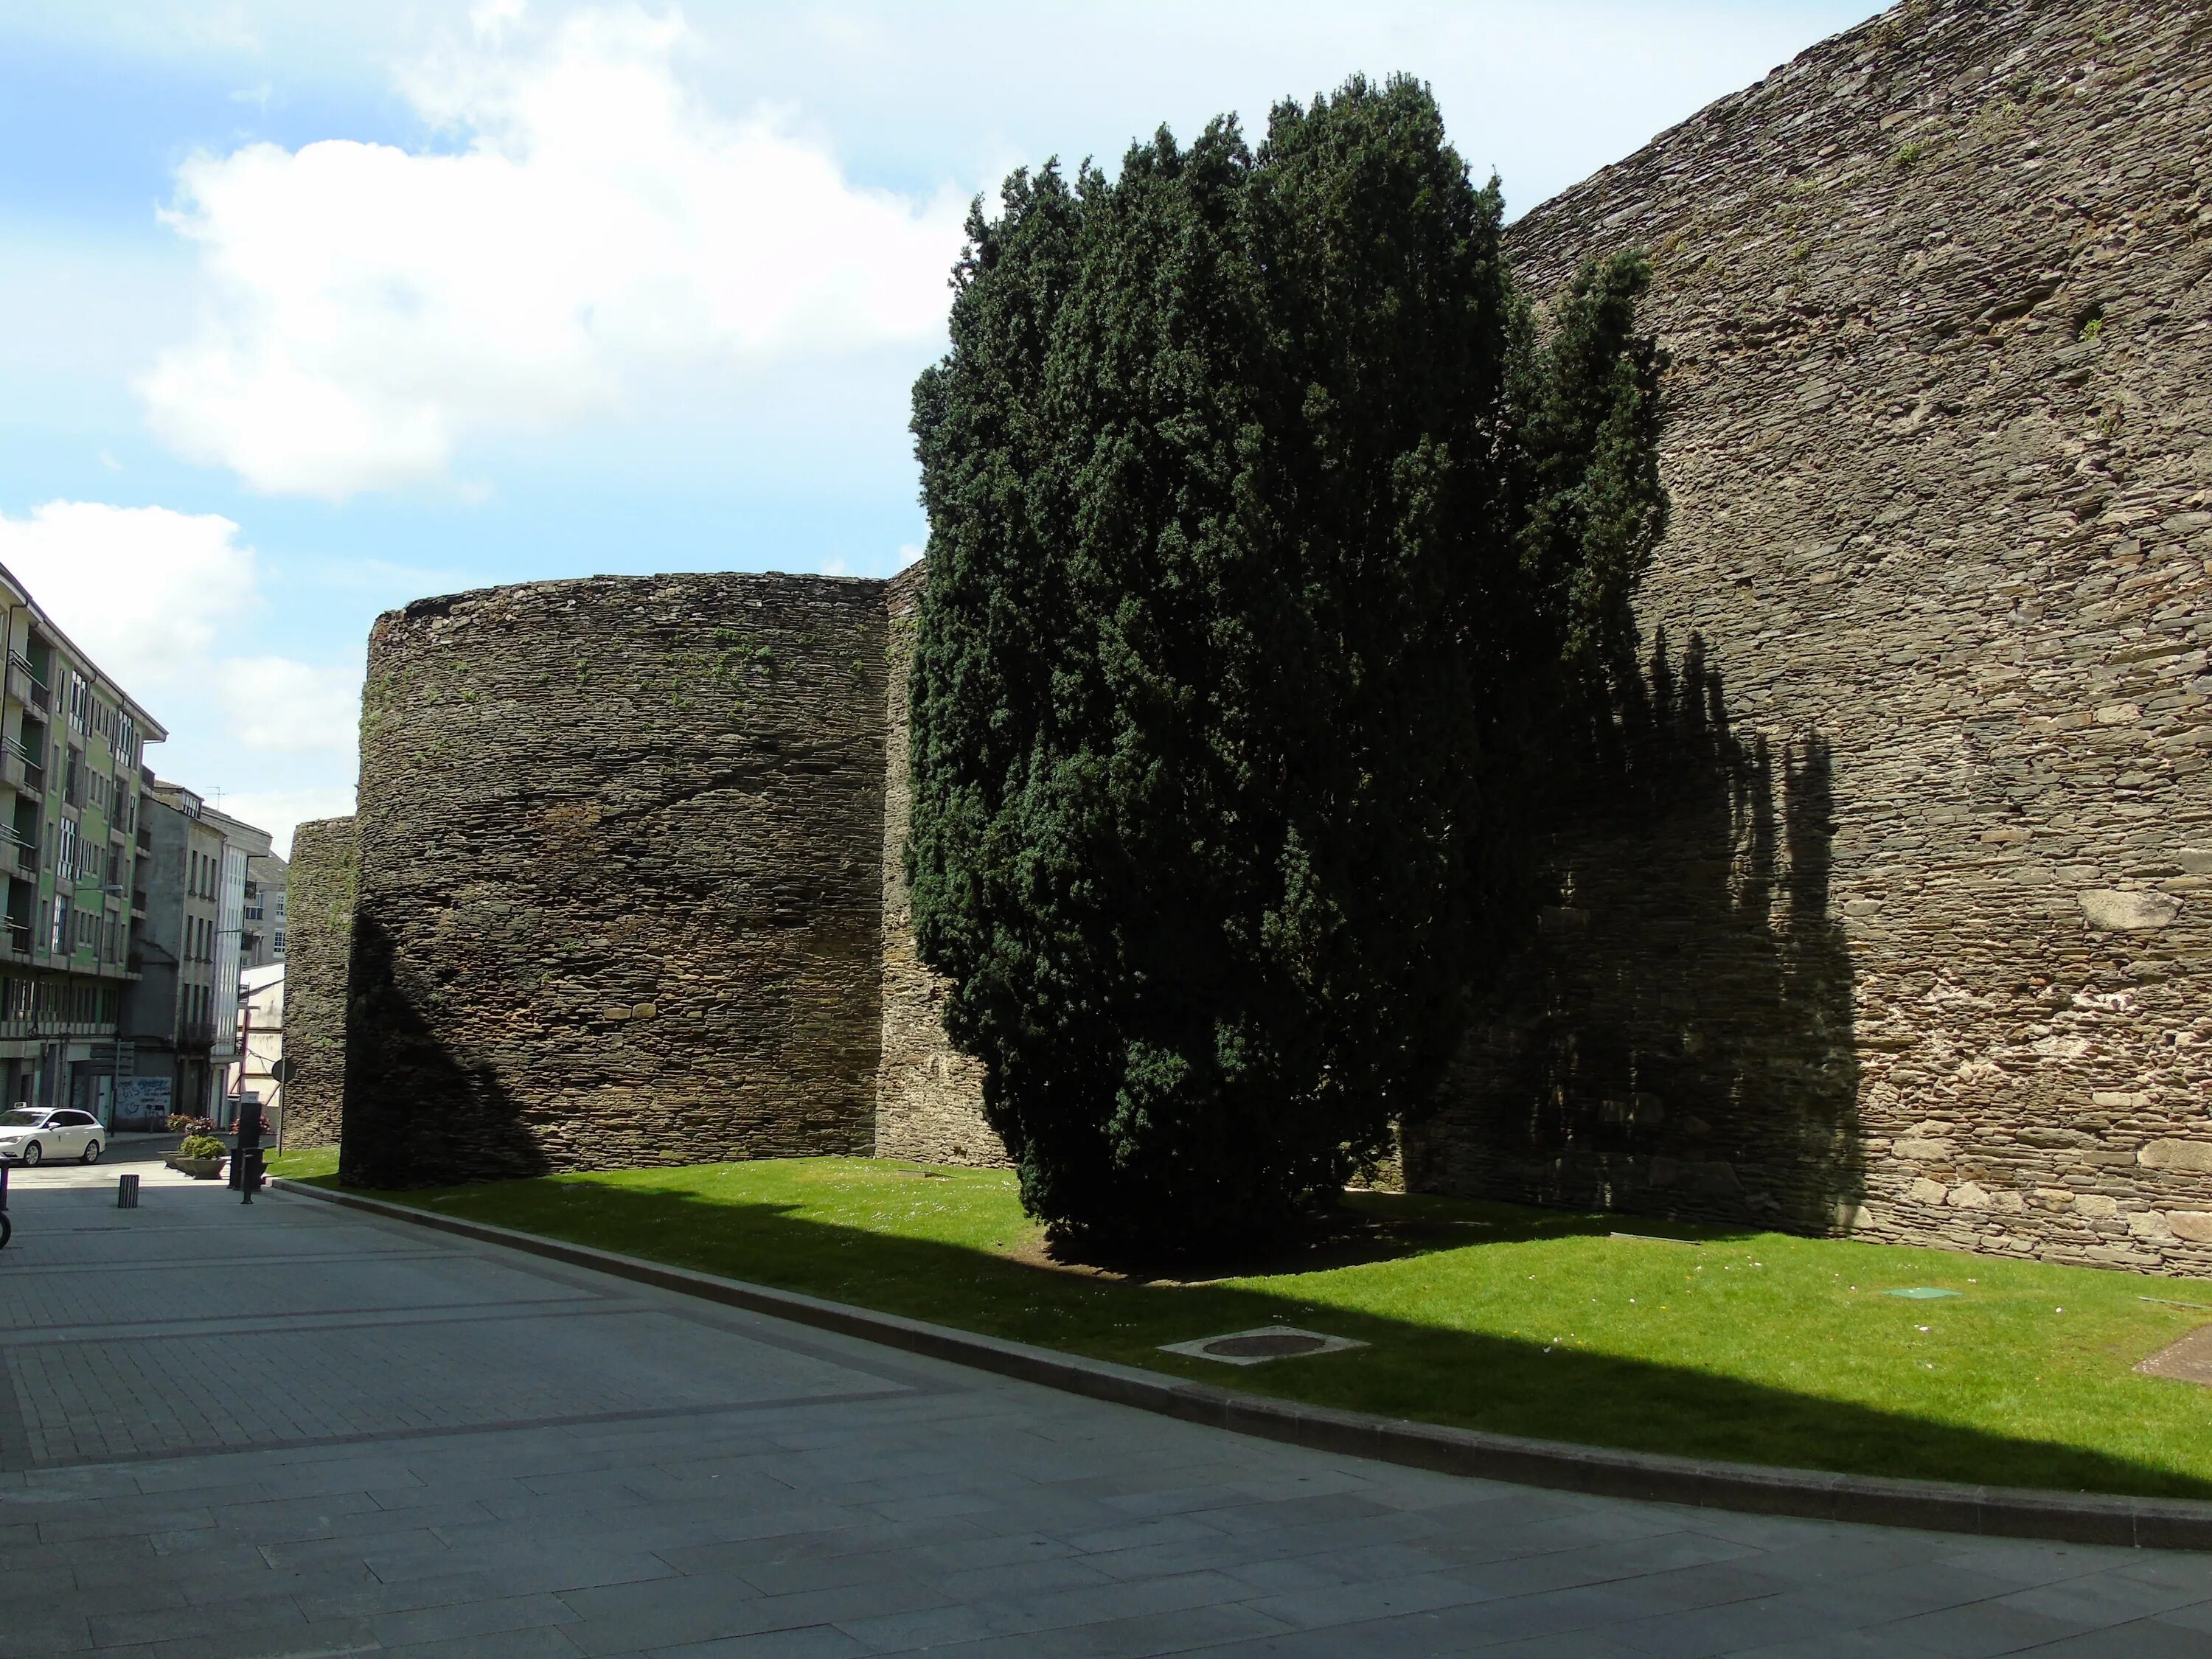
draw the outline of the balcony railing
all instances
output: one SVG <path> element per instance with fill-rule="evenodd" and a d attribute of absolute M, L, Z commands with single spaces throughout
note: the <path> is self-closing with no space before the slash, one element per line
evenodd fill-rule
<path fill-rule="evenodd" d="M 48 687 L 33 675 L 29 662 L 19 655 L 10 653 L 7 665 L 6 690 L 8 696 L 32 708 L 44 711 L 51 707 L 51 695 Z"/>
<path fill-rule="evenodd" d="M 0 949 L 12 958 L 27 959 L 31 956 L 33 931 L 29 921 L 9 918 L 0 920 Z"/>
<path fill-rule="evenodd" d="M 0 833 L 0 856 L 6 856 L 12 848 L 12 864 L 16 873 L 33 877 L 38 872 L 40 861 L 40 848 L 36 840 L 27 840 L 10 833 Z"/>
<path fill-rule="evenodd" d="M 0 753 L 0 781 L 34 795 L 43 795 L 46 785 L 46 772 L 40 758 L 20 744 L 11 742 L 5 745 L 4 753 Z"/>

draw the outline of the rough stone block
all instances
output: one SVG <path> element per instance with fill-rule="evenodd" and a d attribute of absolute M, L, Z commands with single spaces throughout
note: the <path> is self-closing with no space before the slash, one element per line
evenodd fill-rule
<path fill-rule="evenodd" d="M 2137 1152 L 2137 1162 L 2146 1169 L 2178 1171 L 2197 1174 L 2212 1173 L 2212 1141 L 2178 1139 L 2154 1140 L 2142 1146 Z"/>
<path fill-rule="evenodd" d="M 2182 907 L 2179 900 L 2160 892 L 2094 890 L 2078 893 L 2078 901 L 2092 927 L 2115 931 L 2144 931 L 2164 928 L 2176 919 Z"/>

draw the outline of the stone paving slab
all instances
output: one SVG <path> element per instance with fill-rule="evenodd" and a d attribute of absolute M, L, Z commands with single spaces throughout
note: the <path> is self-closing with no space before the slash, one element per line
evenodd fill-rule
<path fill-rule="evenodd" d="M 59 1189 L 17 1195 L 18 1236 L 38 1249 L 0 1263 L 0 1658 L 270 1659 L 280 1654 L 732 1659 L 740 1655 L 1301 1655 L 1490 1653 L 1527 1659 L 1730 1655 L 1778 1659 L 2006 1653 L 2212 1654 L 2212 1558 L 1926 1534 L 1642 1504 L 1443 1475 L 1231 1435 L 606 1277 L 276 1194 L 248 1209 L 220 1190 L 166 1192 L 121 1235 L 100 1194 Z M 140 1250 L 208 1265 L 249 1258 L 272 1264 L 245 1318 L 222 1298 L 170 1293 Z M 185 1283 L 227 1284 L 219 1265 Z"/>
<path fill-rule="evenodd" d="M 2207 1324 L 2190 1333 L 2138 1364 L 2136 1370 L 2148 1375 L 2172 1378 L 2212 1387 L 2212 1324 Z"/>

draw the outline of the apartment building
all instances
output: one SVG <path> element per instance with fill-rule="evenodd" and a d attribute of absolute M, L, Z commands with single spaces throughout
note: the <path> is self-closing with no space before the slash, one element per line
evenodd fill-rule
<path fill-rule="evenodd" d="M 283 964 L 285 947 L 288 861 L 272 852 L 248 857 L 244 897 L 244 934 L 241 954 L 246 969 L 252 969 Z"/>
<path fill-rule="evenodd" d="M 127 1055 L 118 1039 L 125 994 L 136 975 L 131 962 L 143 749 L 167 732 L 66 637 L 11 573 L 0 567 L 0 630 L 6 651 L 4 698 L 0 704 L 0 1102 L 73 1106 L 111 1121 Z"/>
<path fill-rule="evenodd" d="M 175 1111 L 228 1121 L 226 1078 L 239 1057 L 239 996 L 241 973 L 269 944 L 265 888 L 249 900 L 249 868 L 273 858 L 270 833 L 219 811 L 193 791 L 149 775 L 143 781 L 141 973 L 126 1010 L 125 1036 L 138 1085 L 131 1091 L 137 1110 L 148 1119 Z"/>

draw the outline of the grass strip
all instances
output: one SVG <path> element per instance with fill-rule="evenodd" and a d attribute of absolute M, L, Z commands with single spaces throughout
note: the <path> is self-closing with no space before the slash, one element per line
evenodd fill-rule
<path fill-rule="evenodd" d="M 1230 1264 L 1200 1280 L 1071 1270 L 1049 1263 L 1005 1172 L 828 1158 L 591 1173 L 377 1196 L 679 1266 L 1254 1392 L 1404 1418 L 1619 1448 L 1851 1473 L 2148 1496 L 2212 1497 L 2212 1397 L 2197 1385 L 2136 1373 L 2135 1364 L 2204 1322 L 2201 1311 L 2144 1297 L 2141 1275 L 1842 1240 L 1670 1225 L 1668 1237 L 1621 1237 L 1620 1218 L 1420 1196 L 1349 1194 L 1356 1231 L 1287 1262 Z M 1163 1346 L 1274 1323 L 1358 1339 L 1364 1348 L 1237 1369 L 1159 1351 Z M 286 1154 L 275 1172 L 336 1186 L 335 1158 L 326 1149 Z M 1940 1302 L 1899 1300 L 1883 1292 L 1921 1285 L 1960 1292 Z M 2212 1296 L 2212 1284 L 2176 1280 L 2173 1289 Z"/>

